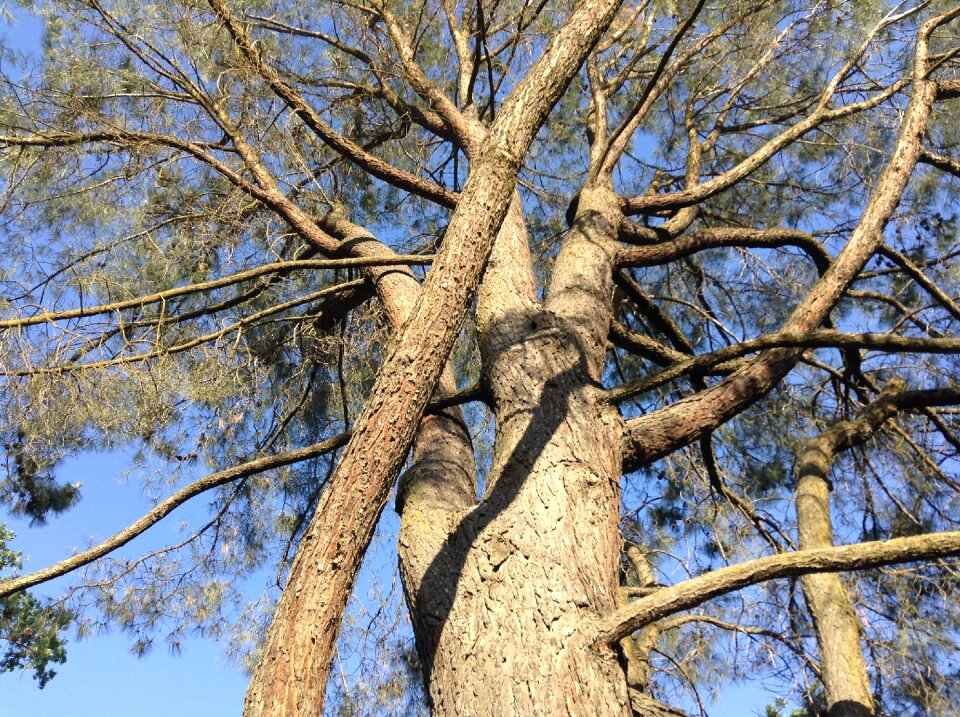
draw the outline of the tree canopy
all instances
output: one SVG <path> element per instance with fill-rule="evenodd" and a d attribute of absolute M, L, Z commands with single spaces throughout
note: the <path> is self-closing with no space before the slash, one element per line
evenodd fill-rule
<path fill-rule="evenodd" d="M 45 23 L 41 48 L 0 47 L 0 438 L 6 454 L 0 505 L 38 524 L 83 507 L 83 486 L 61 481 L 57 466 L 88 451 L 123 450 L 155 508 L 115 535 L 40 571 L 0 579 L 0 669 L 33 668 L 42 686 L 65 655 L 61 635 L 71 620 L 120 625 L 139 648 L 195 630 L 225 640 L 253 674 L 246 714 L 303 714 L 336 713 L 680 714 L 680 708 L 708 711 L 711 692 L 738 681 L 762 678 L 809 715 L 954 714 L 956 709 L 960 527 L 960 285 L 957 187 L 960 180 L 960 6 L 944 1 L 839 3 L 819 0 L 348 1 L 194 0 L 172 3 L 63 0 L 16 4 Z M 396 554 L 399 584 L 364 628 L 347 607 L 363 560 L 375 540 Z M 169 547 L 142 555 L 133 540 L 190 500 L 209 506 L 209 519 Z M 338 640 L 367 649 L 362 689 L 345 690 L 327 678 Z M 76 583 L 63 600 L 44 603 L 26 590 L 66 574 Z M 0 532 L 0 568 L 20 569 L 11 534 Z M 377 523 L 390 501 L 401 520 L 399 532 Z M 583 708 L 562 693 L 572 679 Z"/>

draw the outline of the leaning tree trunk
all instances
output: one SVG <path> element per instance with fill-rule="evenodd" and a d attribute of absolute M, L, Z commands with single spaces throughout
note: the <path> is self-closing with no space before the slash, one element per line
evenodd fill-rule
<path fill-rule="evenodd" d="M 402 519 L 401 566 L 434 715 L 626 715 L 630 713 L 624 670 L 613 652 L 590 649 L 584 633 L 597 617 L 616 610 L 618 592 L 620 442 L 623 428 L 617 411 L 599 401 L 598 383 L 611 311 L 611 273 L 619 211 L 611 191 L 584 192 L 574 226 L 557 261 L 550 293 L 544 306 L 537 301 L 520 206 L 516 198 L 498 239 L 481 289 L 477 314 L 485 370 L 497 423 L 493 465 L 480 503 L 455 513 L 407 496 Z M 437 525 L 446 527 L 438 540 Z"/>

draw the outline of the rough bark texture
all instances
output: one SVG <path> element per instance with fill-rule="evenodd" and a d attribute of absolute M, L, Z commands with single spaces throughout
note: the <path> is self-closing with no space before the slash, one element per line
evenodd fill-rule
<path fill-rule="evenodd" d="M 651 595 L 638 599 L 596 625 L 595 644 L 599 646 L 615 643 L 635 631 L 675 613 L 696 607 L 716 597 L 768 580 L 817 573 L 861 570 L 895 564 L 951 557 L 960 554 L 960 531 L 951 531 L 895 539 L 778 554 L 719 569 L 658 590 Z"/>
<path fill-rule="evenodd" d="M 435 715 L 508 714 L 594 715 L 631 713 L 624 673 L 612 650 L 586 650 L 581 626 L 617 608 L 620 540 L 618 529 L 620 457 L 620 420 L 615 411 L 601 403 L 596 389 L 611 312 L 611 276 L 619 216 L 614 195 L 609 190 L 586 195 L 557 263 L 549 296 L 543 307 L 536 300 L 521 209 L 516 199 L 498 238 L 480 294 L 478 319 L 483 357 L 497 422 L 495 455 L 482 500 L 475 507 L 456 513 L 438 507 L 429 521 L 407 501 L 401 535 L 401 566 Z M 437 541 L 430 533 L 438 525 L 451 526 L 447 540 Z"/>

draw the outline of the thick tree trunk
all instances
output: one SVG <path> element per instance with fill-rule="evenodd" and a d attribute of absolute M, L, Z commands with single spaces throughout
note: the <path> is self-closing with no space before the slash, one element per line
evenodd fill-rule
<path fill-rule="evenodd" d="M 547 305 L 537 303 L 519 200 L 515 200 L 497 242 L 480 294 L 477 314 L 486 377 L 491 391 L 497 427 L 493 465 L 482 500 L 475 507 L 454 513 L 438 508 L 429 518 L 406 501 L 401 538 L 401 567 L 435 715 L 611 715 L 631 713 L 623 667 L 612 650 L 590 650 L 582 630 L 618 606 L 620 436 L 623 428 L 617 412 L 599 401 L 596 388 L 611 311 L 611 271 L 619 213 L 612 192 L 590 193 L 581 203 L 578 218 L 557 262 Z M 447 539 L 437 542 L 431 528 L 437 525 L 449 526 Z"/>

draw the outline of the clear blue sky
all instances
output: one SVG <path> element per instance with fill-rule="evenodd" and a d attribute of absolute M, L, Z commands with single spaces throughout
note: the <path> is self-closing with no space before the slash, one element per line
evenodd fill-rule
<path fill-rule="evenodd" d="M 162 645 L 139 659 L 130 653 L 131 638 L 116 631 L 79 641 L 70 638 L 67 663 L 57 667 L 57 675 L 41 692 L 29 674 L 11 673 L 0 674 L 0 717 L 202 717 L 233 717 L 240 714 L 248 677 L 226 660 L 222 646 L 207 640 L 185 640 L 179 656 L 170 655 Z M 73 549 L 83 549 L 90 540 L 102 540 L 151 508 L 134 484 L 124 485 L 119 478 L 124 462 L 122 455 L 90 455 L 66 463 L 57 474 L 62 481 L 83 483 L 83 499 L 77 507 L 43 528 L 31 528 L 26 522 L 2 516 L 2 521 L 18 534 L 13 547 L 24 552 L 26 573 L 44 567 L 70 554 Z M 713 717 L 746 717 L 760 713 L 760 708 L 775 697 L 754 686 L 725 688 L 720 702 L 710 712 Z M 126 554 L 132 557 L 169 542 L 181 534 L 177 528 L 182 520 L 198 519 L 204 515 L 203 506 L 182 509 L 127 547 Z M 11 25 L 0 22 L 0 38 L 8 45 L 27 50 L 38 47 L 42 29 L 39 20 L 17 13 L 17 22 Z M 57 582 L 33 592 L 38 595 L 57 594 Z"/>

